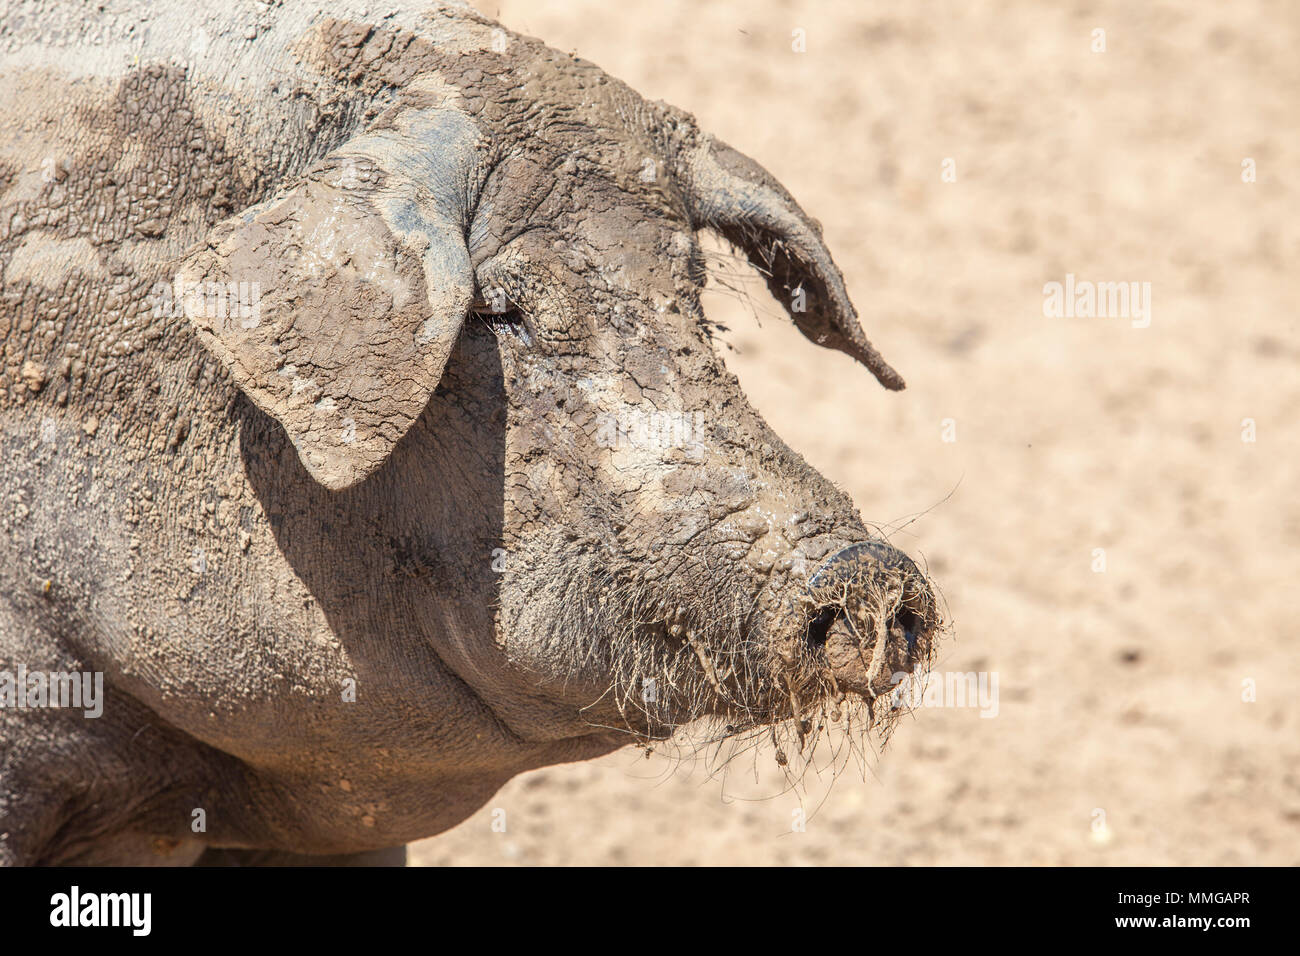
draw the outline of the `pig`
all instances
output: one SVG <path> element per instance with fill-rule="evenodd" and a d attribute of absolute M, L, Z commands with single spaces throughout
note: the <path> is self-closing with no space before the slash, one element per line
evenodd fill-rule
<path fill-rule="evenodd" d="M 860 728 L 887 718 L 893 682 L 930 662 L 942 625 L 931 582 L 910 558 L 867 529 L 852 502 L 771 431 L 721 361 L 699 301 L 707 271 L 698 236 L 708 230 L 742 251 L 811 342 L 852 356 L 889 391 L 904 383 L 866 338 L 818 225 L 758 163 L 701 130 L 688 112 L 643 98 L 596 67 L 454 4 L 391 2 L 382 17 L 357 3 L 231 3 L 206 12 L 185 3 L 10 3 L 0 34 L 0 482 L 0 864 L 401 863 L 406 843 L 454 827 L 519 772 L 667 739 L 683 727 L 709 726 L 712 739 L 781 731 L 802 749 L 833 719 L 856 712 Z"/>

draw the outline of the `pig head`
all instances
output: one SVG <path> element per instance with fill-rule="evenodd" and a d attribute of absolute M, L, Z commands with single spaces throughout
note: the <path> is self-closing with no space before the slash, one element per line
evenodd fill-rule
<path fill-rule="evenodd" d="M 707 276 L 697 234 L 709 229 L 743 251 L 810 342 L 854 356 L 887 390 L 904 386 L 866 338 L 816 222 L 755 162 L 697 129 L 690 115 L 643 99 L 590 64 L 513 35 L 505 49 L 450 53 L 418 38 L 326 20 L 300 49 L 314 69 L 392 90 L 380 115 L 271 197 L 219 225 L 179 270 L 181 287 L 200 290 L 252 284 L 260 295 L 255 313 L 213 309 L 200 291 L 186 312 L 201 341 L 270 422 L 244 430 L 245 458 L 266 503 L 295 498 L 292 514 L 369 514 L 406 578 L 369 587 L 402 590 L 414 621 L 403 621 L 513 735 L 531 741 L 598 740 L 598 749 L 663 737 L 699 718 L 714 718 L 724 736 L 784 723 L 802 739 L 847 705 L 874 710 L 897 676 L 929 661 L 939 620 L 931 588 L 912 560 L 868 532 L 849 499 L 793 452 L 756 413 L 717 355 L 698 298 Z M 336 593 L 350 573 L 322 523 L 314 546 L 282 530 L 279 545 L 314 594 Z M 288 439 L 298 454 L 290 465 L 265 452 Z"/>

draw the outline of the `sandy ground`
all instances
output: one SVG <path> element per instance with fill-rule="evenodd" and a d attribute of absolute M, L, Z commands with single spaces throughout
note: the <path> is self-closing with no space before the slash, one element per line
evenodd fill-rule
<path fill-rule="evenodd" d="M 718 769 L 680 749 L 647 758 L 635 751 L 518 777 L 463 826 L 413 847 L 414 863 L 1171 864 L 1300 864 L 1300 666 L 1296 653 L 1300 343 L 1296 322 L 1300 145 L 1300 7 L 1290 3 L 905 3 L 656 0 L 649 3 L 482 1 L 480 9 L 696 114 L 703 126 L 764 163 L 820 221 L 873 341 L 910 382 L 906 393 L 887 394 L 849 360 L 803 341 L 751 278 L 755 311 L 732 295 L 710 294 L 708 313 L 731 326 L 729 363 L 772 426 L 936 575 L 956 625 L 939 670 L 998 674 L 997 716 L 970 707 L 922 707 L 902 723 L 885 753 L 789 785 L 769 746 Z M 1077 280 L 1150 282 L 1150 327 L 1126 318 L 1044 317 L 1044 283 Z M 806 30 L 806 53 L 791 50 L 794 29 Z M 1105 52 L 1092 52 L 1094 28 L 1105 29 Z M 1256 182 L 1243 182 L 1244 159 L 1253 159 Z M 504 811 L 505 832 L 493 832 L 494 810 Z"/>

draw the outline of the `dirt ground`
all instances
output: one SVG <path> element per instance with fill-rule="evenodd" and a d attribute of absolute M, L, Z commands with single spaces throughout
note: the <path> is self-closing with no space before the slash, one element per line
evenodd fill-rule
<path fill-rule="evenodd" d="M 709 315 L 731 326 L 729 363 L 770 424 L 936 576 L 955 624 L 938 670 L 998 674 L 997 715 L 969 706 L 921 707 L 902 723 L 884 753 L 789 785 L 769 746 L 711 770 L 707 756 L 668 746 L 649 759 L 636 751 L 517 777 L 468 822 L 412 849 L 415 864 L 1300 864 L 1300 666 L 1296 653 L 1300 337 L 1297 333 L 1300 137 L 1300 8 L 1291 3 L 906 3 L 654 0 L 651 4 L 482 0 L 479 9 L 562 50 L 575 51 L 643 92 L 693 111 L 703 126 L 763 163 L 820 220 L 871 338 L 910 385 L 891 395 L 845 357 L 807 344 L 752 277 L 745 280 L 754 307 L 720 290 L 705 299 Z M 1150 318 L 1044 316 L 1045 283 L 1075 281 L 1150 283 Z M 792 50 L 794 30 L 805 30 L 806 53 Z"/>

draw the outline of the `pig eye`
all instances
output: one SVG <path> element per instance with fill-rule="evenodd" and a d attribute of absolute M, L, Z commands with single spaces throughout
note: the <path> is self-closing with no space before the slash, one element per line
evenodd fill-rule
<path fill-rule="evenodd" d="M 527 345 L 532 345 L 532 336 L 527 316 L 509 297 L 504 291 L 498 288 L 481 291 L 470 305 L 470 312 L 484 321 L 496 335 L 510 335 Z"/>

